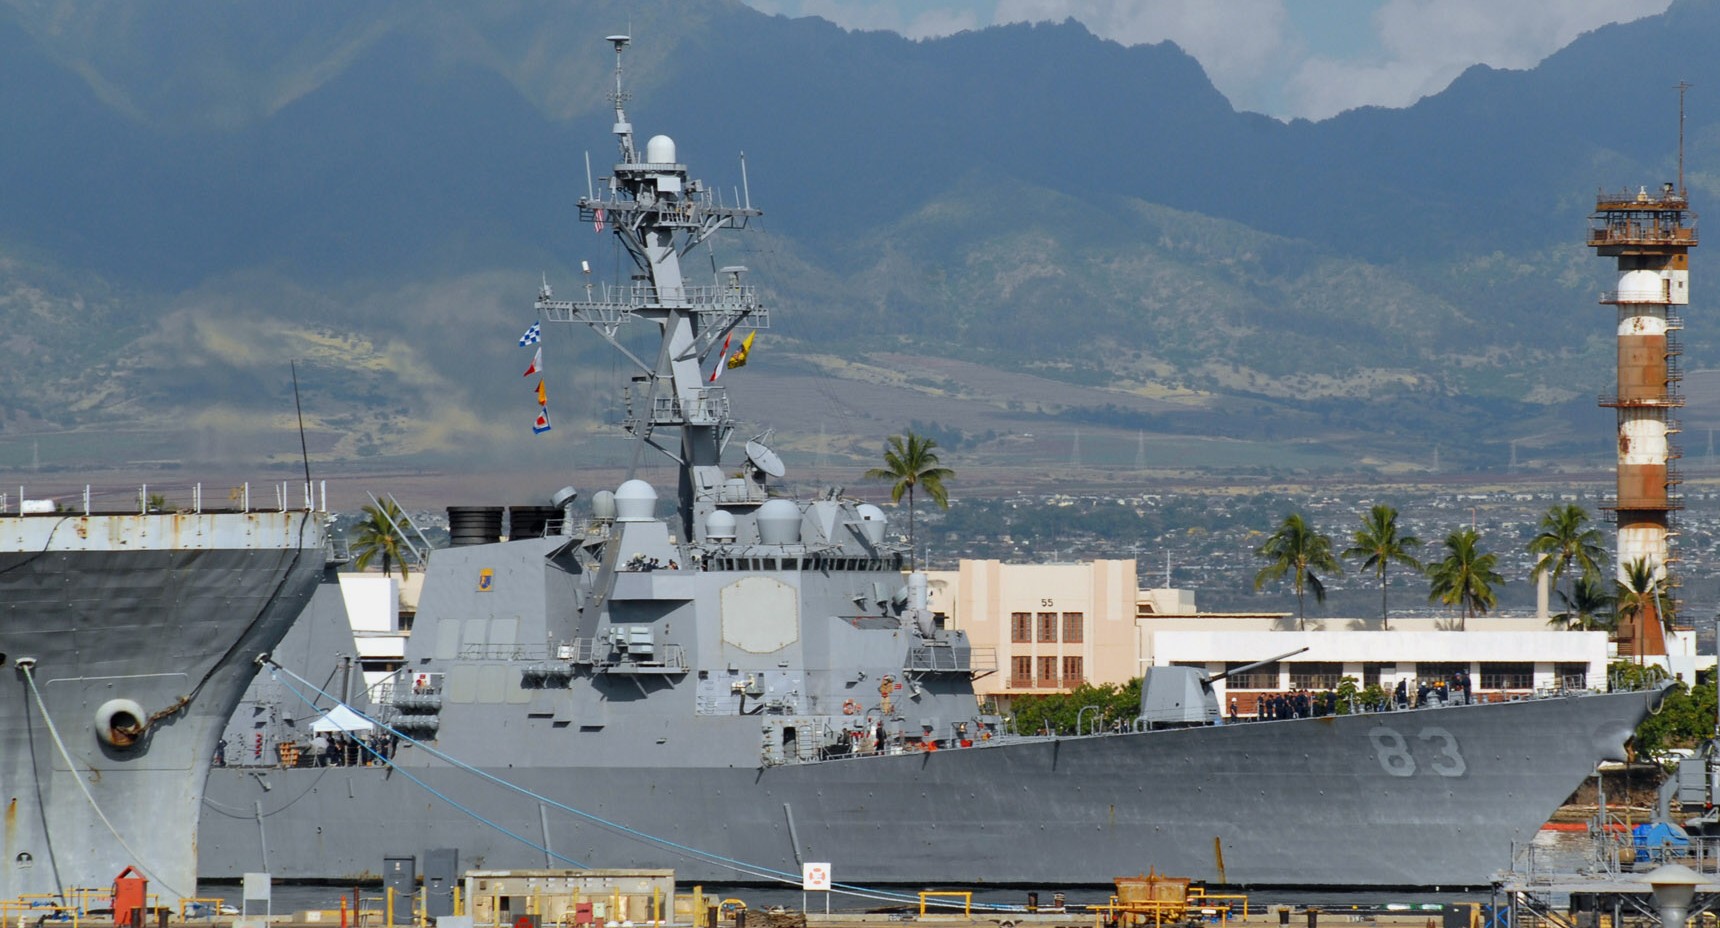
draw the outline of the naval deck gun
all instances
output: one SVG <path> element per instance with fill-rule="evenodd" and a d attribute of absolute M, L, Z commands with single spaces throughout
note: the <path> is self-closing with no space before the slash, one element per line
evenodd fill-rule
<path fill-rule="evenodd" d="M 1272 664 L 1310 649 L 1306 646 L 1283 654 L 1226 670 L 1210 677 L 1203 668 L 1170 666 L 1148 668 L 1144 676 L 1142 686 L 1140 724 L 1147 727 L 1217 724 L 1221 717 L 1216 697 L 1211 689 L 1213 683 Z"/>

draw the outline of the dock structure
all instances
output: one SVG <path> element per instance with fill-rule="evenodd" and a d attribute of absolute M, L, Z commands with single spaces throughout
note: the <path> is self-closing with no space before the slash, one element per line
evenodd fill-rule
<path fill-rule="evenodd" d="M 1524 846 L 1493 884 L 1492 918 L 1484 920 L 1487 926 L 1566 928 L 1622 928 L 1626 926 L 1681 928 L 1688 922 L 1711 924 L 1720 907 L 1720 838 L 1629 828 L 1604 814 L 1591 825 L 1583 851 L 1573 854 L 1568 847 L 1552 854 L 1534 845 Z"/>

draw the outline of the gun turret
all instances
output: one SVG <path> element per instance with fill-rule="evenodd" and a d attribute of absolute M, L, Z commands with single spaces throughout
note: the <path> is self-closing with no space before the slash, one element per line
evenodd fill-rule
<path fill-rule="evenodd" d="M 1281 655 L 1227 670 L 1210 678 L 1203 669 L 1186 667 L 1153 667 L 1148 669 L 1143 680 L 1141 700 L 1141 719 L 1150 726 L 1212 724 L 1220 721 L 1220 712 L 1211 686 L 1214 682 L 1268 665 L 1308 650 L 1306 646 Z"/>

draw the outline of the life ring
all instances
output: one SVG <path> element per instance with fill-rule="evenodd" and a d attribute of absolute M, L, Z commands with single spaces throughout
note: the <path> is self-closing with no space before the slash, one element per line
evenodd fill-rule
<path fill-rule="evenodd" d="M 859 713 L 861 709 L 860 704 L 851 698 L 844 701 L 842 709 L 845 715 L 855 715 Z"/>

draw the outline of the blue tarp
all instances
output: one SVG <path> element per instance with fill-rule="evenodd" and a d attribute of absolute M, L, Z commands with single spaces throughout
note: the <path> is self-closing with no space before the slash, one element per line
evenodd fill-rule
<path fill-rule="evenodd" d="M 1671 851 L 1679 853 L 1689 846 L 1690 840 L 1682 828 L 1672 824 L 1657 822 L 1656 823 L 1635 825 L 1632 831 L 1633 845 L 1635 849 L 1635 861 L 1640 862 L 1648 862 L 1663 859 Z"/>

